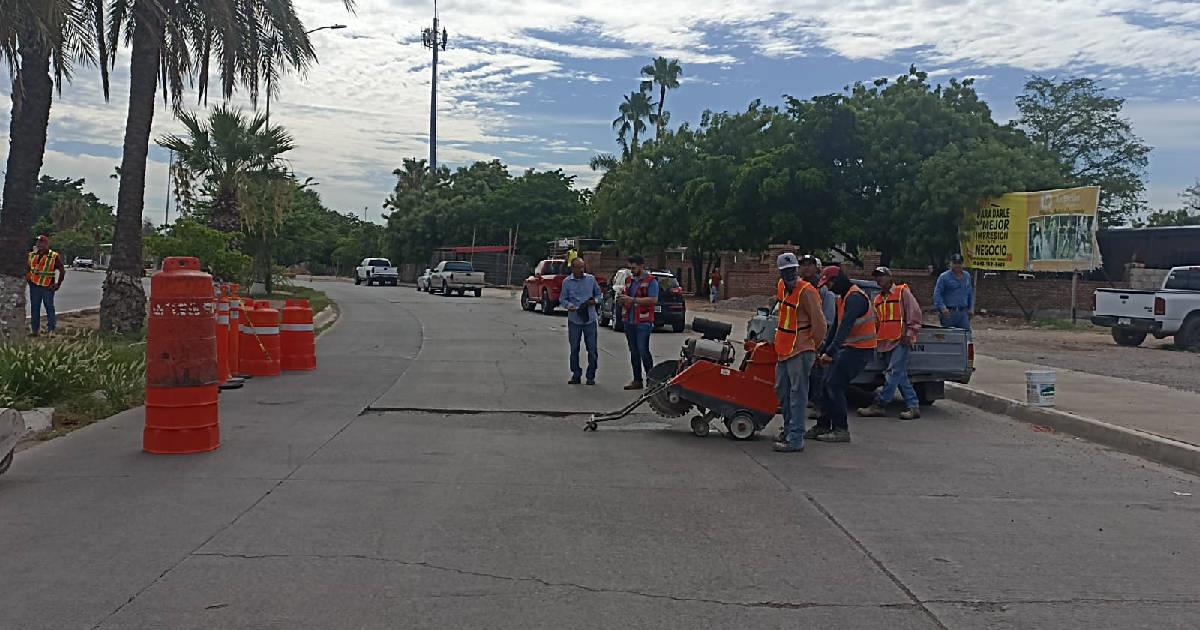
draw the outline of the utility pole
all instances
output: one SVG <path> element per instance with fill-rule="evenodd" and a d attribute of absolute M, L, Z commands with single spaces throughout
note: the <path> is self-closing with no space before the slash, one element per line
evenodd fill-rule
<path fill-rule="evenodd" d="M 444 27 L 439 30 L 439 21 L 436 0 L 434 0 L 434 14 L 431 28 L 423 29 L 423 45 L 432 50 L 432 71 L 430 117 L 429 132 L 429 155 L 430 171 L 436 177 L 437 166 L 436 147 L 437 79 L 437 68 L 439 47 L 443 52 L 446 48 L 448 35 Z"/>

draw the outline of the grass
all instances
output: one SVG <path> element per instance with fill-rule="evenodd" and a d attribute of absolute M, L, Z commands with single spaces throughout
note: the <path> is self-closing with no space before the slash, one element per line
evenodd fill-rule
<path fill-rule="evenodd" d="M 328 297 L 324 292 L 308 287 L 293 285 L 275 286 L 275 291 L 266 298 L 270 300 L 303 299 L 309 300 L 310 306 L 314 316 L 319 313 L 332 303 Z"/>

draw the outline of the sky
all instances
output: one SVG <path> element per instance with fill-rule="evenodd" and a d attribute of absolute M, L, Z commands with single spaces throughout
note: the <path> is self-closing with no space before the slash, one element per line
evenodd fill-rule
<path fill-rule="evenodd" d="M 698 121 L 704 110 L 739 110 L 755 99 L 778 104 L 785 94 L 803 98 L 840 91 L 851 83 L 901 75 L 913 63 L 937 82 L 970 76 L 999 121 L 1015 117 L 1014 99 L 1029 75 L 1096 78 L 1110 94 L 1127 99 L 1125 110 L 1137 133 L 1153 148 L 1148 175 L 1148 200 L 1153 208 L 1178 208 L 1178 193 L 1200 177 L 1200 2 L 1168 0 L 790 0 L 658 0 L 651 2 L 624 0 L 440 0 L 437 9 L 450 43 L 438 62 L 438 162 L 452 167 L 498 157 L 517 174 L 528 168 L 564 170 L 582 187 L 593 186 L 599 177 L 586 166 L 591 155 L 618 150 L 611 124 L 622 96 L 638 88 L 640 68 L 656 55 L 679 59 L 684 71 L 682 85 L 666 97 L 672 125 Z M 303 75 L 287 75 L 271 108 L 271 123 L 285 126 L 296 138 L 289 162 L 301 178 L 314 177 L 326 206 L 382 223 L 382 206 L 404 157 L 427 157 L 431 58 L 420 37 L 433 15 L 432 0 L 358 0 L 355 13 L 347 13 L 338 0 L 293 0 L 308 28 L 344 23 L 347 28 L 311 34 L 320 62 Z M 81 68 L 53 106 L 43 175 L 87 178 L 87 188 L 115 205 L 117 182 L 110 177 L 120 160 L 128 90 L 128 49 L 117 58 L 110 101 L 104 101 L 95 69 Z M 153 146 L 149 163 L 145 217 L 162 224 L 167 206 L 167 151 Z M 152 137 L 181 130 L 169 107 L 159 102 Z M 0 111 L 0 158 L 7 159 L 8 109 Z M 188 109 L 204 109 L 193 94 L 183 102 Z M 3 75 L 0 90 L 7 97 L 12 88 Z M 241 95 L 233 102 L 248 109 L 254 106 Z"/>

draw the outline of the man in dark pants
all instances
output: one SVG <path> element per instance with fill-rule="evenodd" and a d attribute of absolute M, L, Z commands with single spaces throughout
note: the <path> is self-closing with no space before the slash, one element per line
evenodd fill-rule
<path fill-rule="evenodd" d="M 624 327 L 631 359 L 633 380 L 623 388 L 627 390 L 639 390 L 643 388 L 643 371 L 648 373 L 654 365 L 650 349 L 650 338 L 654 324 L 654 308 L 657 302 L 659 288 L 656 278 L 644 269 L 644 258 L 639 255 L 633 255 L 628 258 L 631 273 L 626 282 L 624 293 L 620 295 L 619 302 L 624 314 Z"/>
<path fill-rule="evenodd" d="M 826 267 L 819 282 L 823 286 L 829 286 L 838 297 L 836 331 L 824 344 L 818 361 L 826 366 L 825 395 L 823 414 L 814 427 L 805 433 L 805 437 L 824 442 L 849 442 L 847 391 L 851 383 L 873 357 L 877 343 L 876 332 L 876 314 L 866 293 L 851 281 L 844 271 L 837 267 Z"/>
<path fill-rule="evenodd" d="M 821 407 L 824 394 L 825 369 L 818 363 L 814 363 L 810 378 L 809 397 L 810 409 L 807 416 L 810 419 L 819 419 L 821 415 Z M 824 332 L 823 339 L 827 339 L 833 334 L 836 317 L 836 297 L 827 285 L 818 288 L 822 306 L 822 312 L 828 327 Z M 799 272 L 801 277 L 815 287 L 819 285 L 823 269 L 820 259 L 810 255 L 805 255 L 800 258 Z"/>

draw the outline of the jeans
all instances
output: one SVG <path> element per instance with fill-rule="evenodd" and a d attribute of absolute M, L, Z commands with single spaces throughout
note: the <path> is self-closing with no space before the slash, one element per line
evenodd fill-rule
<path fill-rule="evenodd" d="M 30 284 L 29 286 L 31 325 L 31 330 L 34 334 L 38 333 L 40 325 L 40 310 L 44 306 L 46 313 L 47 324 L 46 329 L 49 333 L 56 329 L 56 312 L 54 304 L 55 291 L 48 287 L 43 287 Z"/>
<path fill-rule="evenodd" d="M 711 303 L 716 303 L 718 300 L 719 290 L 719 286 L 710 286 L 710 290 L 709 294 Z"/>
<path fill-rule="evenodd" d="M 851 382 L 865 367 L 874 355 L 874 349 L 842 348 L 827 369 L 825 386 L 824 415 L 818 423 L 819 427 L 827 430 L 848 431 L 848 414 L 847 391 Z"/>
<path fill-rule="evenodd" d="M 590 324 L 579 324 L 572 322 L 568 322 L 568 331 L 570 350 L 570 370 L 574 379 L 581 379 L 582 371 L 579 360 L 580 344 L 581 336 L 586 347 L 588 360 L 587 371 L 587 381 L 594 381 L 598 364 L 597 335 L 597 325 L 594 319 Z"/>
<path fill-rule="evenodd" d="M 824 383 L 826 372 L 825 366 L 814 364 L 810 374 L 810 381 L 808 393 L 809 401 L 812 402 L 815 408 L 821 409 L 824 396 Z"/>
<path fill-rule="evenodd" d="M 908 366 L 911 347 L 901 344 L 890 351 L 880 354 L 887 365 L 885 373 L 885 382 L 879 394 L 878 404 L 885 407 L 891 401 L 896 390 L 899 389 L 907 409 L 911 409 L 919 407 L 918 397 L 908 377 Z"/>
<path fill-rule="evenodd" d="M 630 354 L 634 382 L 643 382 L 643 368 L 647 374 L 654 365 L 650 350 L 650 338 L 653 327 L 651 323 L 634 324 L 627 321 L 625 325 L 625 333 Z"/>
<path fill-rule="evenodd" d="M 940 324 L 944 327 L 950 327 L 961 328 L 971 332 L 971 321 L 967 310 L 961 310 L 951 309 L 948 315 L 939 312 Z"/>
<path fill-rule="evenodd" d="M 803 445 L 806 419 L 806 407 L 812 369 L 815 358 L 815 351 L 805 351 L 778 363 L 776 368 L 775 389 L 783 416 L 784 440 L 789 446 L 798 447 Z"/>

